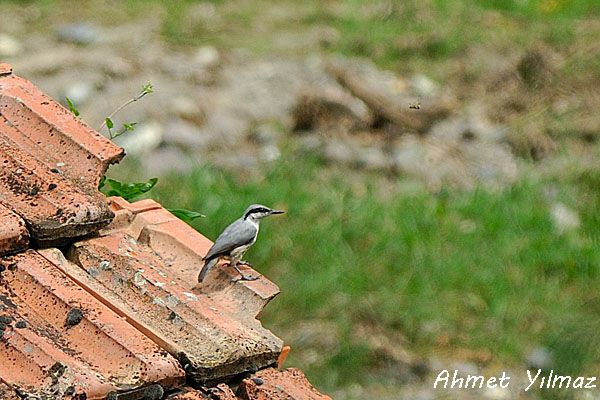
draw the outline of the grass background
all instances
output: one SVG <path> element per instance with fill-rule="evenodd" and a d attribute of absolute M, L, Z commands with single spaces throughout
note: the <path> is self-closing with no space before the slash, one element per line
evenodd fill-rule
<path fill-rule="evenodd" d="M 398 385 L 406 380 L 393 348 L 404 347 L 425 358 L 430 356 L 471 361 L 490 369 L 523 366 L 529 350 L 542 345 L 554 354 L 554 369 L 564 373 L 597 375 L 600 353 L 599 234 L 600 210 L 600 169 L 596 163 L 580 164 L 578 146 L 596 158 L 600 153 L 597 142 L 598 125 L 584 144 L 572 144 L 579 134 L 576 117 L 594 111 L 584 99 L 581 108 L 568 115 L 554 113 L 551 102 L 561 93 L 581 94 L 600 83 L 600 53 L 596 44 L 600 27 L 600 2 L 593 0 L 509 0 L 305 1 L 212 1 L 221 18 L 212 24 L 191 17 L 197 1 L 162 2 L 137 0 L 97 2 L 86 0 L 76 11 L 76 17 L 120 23 L 143 17 L 160 18 L 164 40 L 183 50 L 210 43 L 224 50 L 244 47 L 257 56 L 274 54 L 299 55 L 316 49 L 280 49 L 275 39 L 284 32 L 301 36 L 316 25 L 336 28 L 338 39 L 324 42 L 316 51 L 372 58 L 380 66 L 401 75 L 423 73 L 455 91 L 464 102 L 479 97 L 478 88 L 487 76 L 486 66 L 473 60 L 472 51 L 481 49 L 501 57 L 542 44 L 563 55 L 564 61 L 549 86 L 540 91 L 532 87 L 530 103 L 516 119 L 502 119 L 524 144 L 523 179 L 502 191 L 478 188 L 468 192 L 447 187 L 436 193 L 405 184 L 402 177 L 386 177 L 329 166 L 287 144 L 279 161 L 265 167 L 261 177 L 225 172 L 204 164 L 190 174 L 162 177 L 150 195 L 168 207 L 193 209 L 208 215 L 192 224 L 207 237 L 214 238 L 250 204 L 257 202 L 288 210 L 286 215 L 265 220 L 258 243 L 245 257 L 280 286 L 283 293 L 266 308 L 262 322 L 295 347 L 286 365 L 302 367 L 312 382 L 327 393 L 351 386 Z M 554 158 L 565 159 L 564 167 L 548 168 L 545 163 L 534 163 L 529 150 L 532 126 L 557 144 Z M 70 2 L 59 0 L 0 2 L 4 10 L 25 5 L 38 7 L 48 22 L 73 18 Z M 552 223 L 550 207 L 560 201 L 580 214 L 581 228 L 562 233 Z M 150 178 L 134 168 L 117 173 L 134 181 Z M 383 351 L 368 339 L 382 336 L 391 342 Z"/>
<path fill-rule="evenodd" d="M 167 206 L 197 209 L 210 217 L 194 222 L 196 228 L 212 239 L 250 203 L 259 202 L 288 210 L 287 215 L 265 221 L 259 244 L 245 257 L 282 288 L 282 293 L 265 311 L 262 321 L 294 346 L 288 364 L 301 367 L 318 387 L 327 392 L 354 385 L 397 385 L 407 380 L 397 359 L 369 343 L 368 335 L 381 335 L 425 358 L 432 356 L 474 362 L 491 370 L 523 366 L 528 352 L 541 345 L 553 353 L 555 370 L 576 375 L 598 373 L 600 339 L 595 333 L 600 326 L 598 206 L 600 202 L 600 173 L 593 167 L 573 166 L 565 171 L 528 174 L 514 186 L 493 192 L 482 187 L 469 192 L 448 188 L 433 194 L 418 188 L 407 190 L 401 180 L 337 169 L 289 146 L 279 161 L 265 168 L 263 177 L 250 177 L 201 166 L 188 176 L 169 176 L 151 194 Z M 223 48 L 247 47 L 257 55 L 274 53 L 273 36 L 282 31 L 299 31 L 315 25 L 330 25 L 339 31 L 339 41 L 323 47 L 322 52 L 367 57 L 399 74 L 421 72 L 457 90 L 465 101 L 478 95 L 473 89 L 486 75 L 483 67 L 469 61 L 469 50 L 480 46 L 500 53 L 543 43 L 565 54 L 566 61 L 555 82 L 512 127 L 519 133 L 519 125 L 531 120 L 543 130 L 549 125 L 569 126 L 569 117 L 555 115 L 549 106 L 555 93 L 598 80 L 600 67 L 598 54 L 581 54 L 574 50 L 590 43 L 590 38 L 579 36 L 581 21 L 596 20 L 600 7 L 597 1 L 448 1 L 366 2 L 352 0 L 343 2 L 304 2 L 284 18 L 268 18 L 273 2 L 215 3 L 226 19 L 220 27 L 185 25 L 186 4 L 167 5 L 162 34 L 174 45 L 183 47 L 211 43 Z M 581 228 L 562 234 L 552 223 L 550 206 L 559 200 L 579 213 Z M 558 154 L 572 160 L 568 128 L 557 131 Z M 542 397 L 563 396 L 555 393 L 540 393 Z M 452 63 L 462 65 L 458 74 Z"/>

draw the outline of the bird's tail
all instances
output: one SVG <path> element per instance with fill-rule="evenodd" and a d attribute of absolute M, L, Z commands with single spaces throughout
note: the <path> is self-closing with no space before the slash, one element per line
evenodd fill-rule
<path fill-rule="evenodd" d="M 218 258 L 210 258 L 212 259 L 205 260 L 205 262 L 199 274 L 198 278 L 198 282 L 201 283 L 202 282 L 209 271 L 215 264 L 217 262 Z"/>

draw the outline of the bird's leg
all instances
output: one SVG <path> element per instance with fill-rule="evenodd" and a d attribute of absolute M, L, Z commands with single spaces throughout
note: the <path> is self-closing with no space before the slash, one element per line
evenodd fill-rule
<path fill-rule="evenodd" d="M 232 279 L 232 282 L 243 281 L 250 281 L 257 280 L 259 276 L 246 275 L 239 269 L 238 264 L 240 264 L 240 261 L 232 258 L 230 265 L 232 265 L 240 275 L 240 276 L 241 277 Z M 246 265 L 250 265 L 249 264 L 241 262 Z"/>
<path fill-rule="evenodd" d="M 253 265 L 248 262 L 244 260 L 240 260 L 238 264 L 242 264 L 253 268 Z"/>

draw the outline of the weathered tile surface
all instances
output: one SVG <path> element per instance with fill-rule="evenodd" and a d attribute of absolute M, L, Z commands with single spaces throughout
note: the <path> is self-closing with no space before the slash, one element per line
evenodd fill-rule
<path fill-rule="evenodd" d="M 156 381 L 168 387 L 182 383 L 183 372 L 175 359 L 61 272 L 48 258 L 31 249 L 19 254 L 1 258 L 1 264 L 4 269 L 0 276 L 0 315 L 1 319 L 0 360 L 0 380 L 19 388 L 22 392 L 59 398 L 70 393 L 85 394 L 88 399 L 102 399 L 111 391 L 127 391 Z"/>
<path fill-rule="evenodd" d="M 262 327 L 256 316 L 269 300 L 278 293 L 278 288 L 265 278 L 250 282 L 231 283 L 232 273 L 226 269 L 206 287 L 195 287 L 202 256 L 212 244 L 209 240 L 153 202 L 147 201 L 141 205 L 129 204 L 121 199 L 112 199 L 116 217 L 113 225 L 103 231 L 101 236 L 73 244 L 66 260 L 54 260 L 69 276 L 127 319 L 134 326 L 179 359 L 191 380 L 198 383 L 213 382 L 248 371 L 253 371 L 275 364 L 282 347 L 282 341 Z"/>
<path fill-rule="evenodd" d="M 119 161 L 124 154 L 123 150 L 84 124 L 69 111 L 44 94 L 31 83 L 10 73 L 10 68 L 4 64 L 0 69 L 0 203 L 20 215 L 26 222 L 32 238 L 39 242 L 59 242 L 65 239 L 82 236 L 95 231 L 111 222 L 113 215 L 104 198 L 97 190 L 98 182 L 110 164 Z"/>

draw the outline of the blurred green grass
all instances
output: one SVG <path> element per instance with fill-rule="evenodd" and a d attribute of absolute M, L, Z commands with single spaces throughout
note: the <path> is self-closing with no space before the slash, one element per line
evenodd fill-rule
<path fill-rule="evenodd" d="M 205 166 L 186 176 L 171 176 L 156 187 L 153 195 L 166 206 L 191 208 L 209 216 L 194 223 L 196 228 L 212 239 L 249 204 L 259 202 L 288 210 L 286 215 L 265 221 L 258 242 L 245 257 L 282 288 L 282 295 L 267 308 L 262 321 L 276 331 L 291 332 L 302 321 L 334 321 L 339 329 L 339 343 L 312 365 L 302 365 L 302 354 L 310 348 L 297 348 L 298 360 L 314 382 L 327 391 L 354 381 L 364 385 L 378 377 L 371 369 L 378 365 L 378 355 L 363 342 L 352 339 L 357 326 L 376 326 L 391 335 L 406 335 L 411 347 L 432 355 L 439 351 L 449 354 L 461 349 L 474 349 L 491 354 L 493 361 L 517 366 L 533 346 L 547 345 L 561 363 L 555 368 L 576 372 L 593 369 L 600 353 L 591 332 L 598 328 L 600 303 L 597 287 L 600 263 L 598 219 L 597 175 L 585 174 L 567 183 L 524 181 L 497 193 L 481 189 L 470 192 L 445 190 L 435 195 L 419 190 L 407 193 L 395 187 L 394 181 L 385 182 L 387 195 L 382 195 L 379 185 L 364 177 L 364 187 L 343 171 L 325 168 L 319 162 L 288 151 L 261 179 L 242 178 Z M 563 188 L 557 197 L 580 212 L 582 225 L 578 231 L 560 234 L 551 220 L 546 190 L 558 183 Z M 589 193 L 592 189 L 596 194 L 583 203 L 575 202 L 575 193 Z M 440 337 L 448 337 L 450 342 L 440 346 Z"/>
<path fill-rule="evenodd" d="M 501 191 L 476 190 L 468 192 L 448 188 L 435 195 L 421 190 L 409 192 L 401 188 L 401 181 L 328 168 L 316 160 L 289 150 L 259 178 L 242 177 L 203 165 L 187 176 L 172 175 L 161 180 L 151 194 L 168 207 L 195 209 L 208 217 L 194 222 L 195 228 L 212 239 L 251 203 L 258 202 L 287 209 L 287 215 L 265 221 L 257 244 L 245 258 L 281 287 L 283 293 L 266 308 L 263 323 L 295 346 L 287 365 L 299 366 L 325 392 L 354 383 L 367 385 L 387 379 L 378 353 L 357 332 L 357 327 L 372 327 L 391 337 L 406 337 L 410 349 L 422 355 L 444 355 L 459 360 L 467 349 L 491 355 L 491 364 L 520 367 L 528 351 L 539 344 L 548 347 L 555 355 L 555 369 L 565 373 L 593 373 L 598 370 L 600 313 L 599 274 L 600 173 L 596 170 L 527 179 Z M 589 87 L 600 78 L 600 58 L 592 50 L 597 37 L 592 25 L 581 25 L 582 19 L 599 16 L 600 3 L 594 0 L 506 0 L 448 1 L 438 0 L 376 1 L 209 1 L 200 10 L 196 1 L 165 2 L 138 0 L 119 2 L 82 1 L 76 9 L 64 0 L 46 0 L 38 2 L 4 1 L 2 6 L 38 5 L 43 11 L 39 29 L 47 29 L 47 21 L 62 20 L 73 9 L 70 19 L 89 19 L 123 24 L 134 18 L 160 18 L 162 35 L 172 46 L 188 49 L 209 43 L 225 50 L 242 47 L 260 55 L 285 51 L 275 45 L 281 32 L 293 32 L 298 39 L 314 26 L 332 26 L 338 33 L 335 39 L 322 42 L 321 48 L 291 49 L 293 55 L 317 51 L 367 57 L 401 75 L 422 73 L 446 85 L 461 89 L 463 98 L 474 97 L 484 68 L 468 51 L 481 46 L 498 55 L 521 53 L 541 42 L 566 55 L 564 70 L 558 72 L 559 93 Z M 572 232 L 559 233 L 550 217 L 550 202 L 561 201 L 579 213 L 582 227 Z M 554 92 L 540 94 L 521 120 L 533 120 L 546 131 Z M 324 325 L 319 340 L 303 337 L 302 326 L 315 322 Z M 212 3 L 219 17 L 209 22 L 201 15 Z M 573 131 L 572 124 L 557 117 L 565 137 Z M 558 188 L 557 199 L 549 200 L 548 188 Z M 149 179 L 139 170 L 131 180 Z"/>

